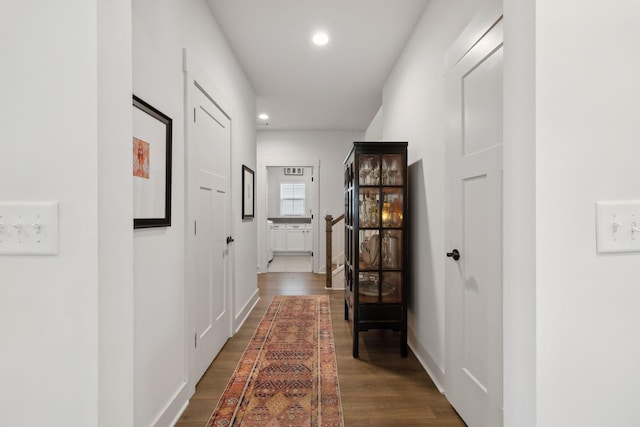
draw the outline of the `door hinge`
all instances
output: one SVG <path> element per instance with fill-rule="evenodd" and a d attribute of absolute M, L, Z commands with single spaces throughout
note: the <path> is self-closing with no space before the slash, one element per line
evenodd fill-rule
<path fill-rule="evenodd" d="M 198 234 L 197 233 L 197 221 L 194 221 L 194 235 Z"/>
<path fill-rule="evenodd" d="M 193 109 L 194 115 L 194 124 L 196 121 L 196 108 Z"/>
<path fill-rule="evenodd" d="M 198 332 L 194 333 L 194 347 L 197 348 L 197 333 Z"/>

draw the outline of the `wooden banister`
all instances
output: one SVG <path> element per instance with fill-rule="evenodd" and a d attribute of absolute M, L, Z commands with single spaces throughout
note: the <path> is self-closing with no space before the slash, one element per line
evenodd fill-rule
<path fill-rule="evenodd" d="M 344 220 L 345 215 L 343 214 L 341 214 L 341 215 L 334 219 L 333 220 L 331 225 L 333 226 L 334 225 L 341 221 L 343 218 Z"/>

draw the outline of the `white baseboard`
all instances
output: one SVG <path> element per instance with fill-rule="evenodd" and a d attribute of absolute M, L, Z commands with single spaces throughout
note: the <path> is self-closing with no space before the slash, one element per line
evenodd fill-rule
<path fill-rule="evenodd" d="M 232 328 L 233 334 L 237 333 L 259 300 L 259 291 L 257 288 L 254 293 L 243 307 L 235 318 L 234 323 Z"/>
<path fill-rule="evenodd" d="M 445 390 L 444 385 L 445 381 L 444 372 L 436 363 L 428 350 L 418 342 L 415 335 L 412 330 L 408 327 L 408 345 L 411 349 L 418 360 L 432 380 L 442 395 Z"/>
<path fill-rule="evenodd" d="M 169 399 L 167 404 L 160 412 L 160 413 L 152 423 L 151 425 L 159 427 L 170 425 L 171 427 L 177 422 L 189 403 L 189 399 L 195 393 L 195 388 L 189 387 L 189 382 L 183 382 Z"/>
<path fill-rule="evenodd" d="M 177 414 L 174 419 L 171 423 L 170 426 L 175 426 L 188 406 L 190 402 L 190 400 L 187 400 Z"/>

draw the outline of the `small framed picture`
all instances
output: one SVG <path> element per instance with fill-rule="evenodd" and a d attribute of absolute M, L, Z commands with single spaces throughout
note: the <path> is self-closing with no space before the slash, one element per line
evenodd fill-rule
<path fill-rule="evenodd" d="M 242 186 L 243 190 L 242 199 L 242 219 L 249 219 L 254 218 L 254 206 L 255 208 L 254 187 L 255 183 L 254 176 L 254 171 L 245 165 L 242 165 Z"/>

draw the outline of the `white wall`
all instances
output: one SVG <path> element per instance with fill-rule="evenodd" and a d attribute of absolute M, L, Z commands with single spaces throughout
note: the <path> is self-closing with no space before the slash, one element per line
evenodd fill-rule
<path fill-rule="evenodd" d="M 131 207 L 131 191 L 127 189 L 128 175 L 120 175 L 119 159 L 130 158 L 130 5 L 125 1 L 111 2 L 108 12 L 99 1 L 71 0 L 62 5 L 44 1 L 34 3 L 14 2 L 4 8 L 0 18 L 0 42 L 4 65 L 0 69 L 0 83 L 3 141 L 0 145 L 0 201 L 59 201 L 59 237 L 58 254 L 53 256 L 0 256 L 0 341 L 2 345 L 0 369 L 0 424 L 13 426 L 30 425 L 34 423 L 34 401 L 49 426 L 133 425 L 132 366 L 133 362 L 132 315 L 131 223 L 126 210 Z M 107 197 L 100 191 L 109 191 L 112 208 L 99 215 Z M 120 354 L 111 353 L 116 346 Z"/>
<path fill-rule="evenodd" d="M 504 166 L 503 257 L 503 331 L 504 361 L 503 380 L 504 426 L 531 427 L 536 426 L 536 301 L 535 252 L 536 248 L 535 169 L 535 3 L 516 0 L 504 0 L 504 67 L 503 71 L 504 81 L 504 129 L 503 162 Z"/>
<path fill-rule="evenodd" d="M 381 141 L 383 138 L 383 117 L 384 115 L 383 106 L 381 106 L 372 120 L 366 130 L 365 137 L 364 141 Z"/>
<path fill-rule="evenodd" d="M 411 253 L 414 260 L 410 280 L 409 316 L 408 320 L 409 344 L 437 384 L 442 387 L 444 375 L 444 357 L 445 255 L 444 229 L 445 219 L 444 168 L 445 134 L 444 64 L 446 51 L 478 11 L 493 1 L 462 0 L 454 2 L 442 0 L 432 0 L 427 6 L 414 32 L 384 86 L 383 95 L 383 116 L 382 135 L 384 140 L 408 141 L 408 152 L 410 188 L 411 228 Z"/>
<path fill-rule="evenodd" d="M 99 280 L 98 309 L 99 378 L 98 401 L 98 426 L 132 426 L 134 421 L 134 322 L 133 233 L 131 215 L 133 208 L 131 165 L 131 145 L 132 123 L 131 106 L 132 72 L 131 0 L 100 0 L 98 4 L 98 159 L 98 210 L 99 214 L 98 269 Z"/>
<path fill-rule="evenodd" d="M 191 341 L 191 333 L 185 330 L 185 197 L 184 84 L 182 48 L 186 48 L 190 59 L 194 61 L 230 106 L 232 118 L 232 170 L 231 195 L 240 195 L 242 163 L 255 169 L 255 94 L 229 47 L 205 1 L 171 1 L 133 0 L 133 92 L 173 119 L 172 227 L 135 231 L 135 403 L 136 425 L 148 425 L 157 420 L 170 422 L 190 396 L 191 383 L 184 392 L 186 358 L 190 357 L 185 347 L 186 340 Z M 242 258 L 232 255 L 235 269 L 233 294 L 234 326 L 238 327 L 257 289 L 256 271 L 247 267 L 243 259 L 256 259 L 256 222 L 241 220 L 241 197 L 233 199 L 232 213 L 235 254 L 243 254 Z"/>
<path fill-rule="evenodd" d="M 319 159 L 320 166 L 316 176 L 319 181 L 319 229 L 316 234 L 318 242 L 318 253 L 315 258 L 319 260 L 319 270 L 324 272 L 326 252 L 324 220 L 322 213 L 324 211 L 336 217 L 344 212 L 343 183 L 343 162 L 353 142 L 364 139 L 364 132 L 360 131 L 258 131 L 257 136 L 257 151 L 258 165 L 263 165 L 266 159 L 273 159 L 310 158 Z M 265 259 L 264 250 L 266 243 L 264 237 L 266 222 L 266 209 L 263 199 L 263 203 L 258 203 L 256 212 L 258 221 L 259 244 L 261 252 L 259 262 Z M 260 175 L 260 167 L 257 176 L 257 195 L 264 194 L 260 187 L 265 178 Z"/>
<path fill-rule="evenodd" d="M 594 202 L 601 200 L 640 200 L 640 146 L 638 139 L 640 128 L 638 101 L 640 97 L 640 57 L 635 53 L 640 35 L 640 2 L 628 0 L 617 2 L 614 8 L 604 3 L 538 0 L 536 10 L 536 199 L 537 354 L 538 372 L 537 378 L 538 426 L 580 425 L 585 426 L 640 426 L 640 405 L 636 404 L 640 391 L 640 343 L 636 327 L 640 324 L 640 280 L 640 254 L 597 255 L 596 251 Z"/>

